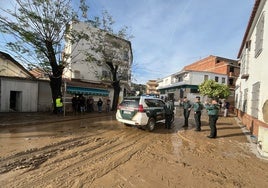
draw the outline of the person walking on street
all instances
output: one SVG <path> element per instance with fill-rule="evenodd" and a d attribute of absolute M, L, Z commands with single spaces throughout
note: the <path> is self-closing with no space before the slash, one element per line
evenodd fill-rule
<path fill-rule="evenodd" d="M 188 97 L 184 97 L 182 104 L 184 112 L 183 115 L 184 113 L 184 123 L 183 127 L 188 127 L 188 121 L 190 113 L 192 106 L 190 102 L 187 98 Z"/>
<path fill-rule="evenodd" d="M 194 115 L 196 126 L 195 132 L 196 131 L 201 131 L 201 114 L 203 109 L 203 105 L 200 101 L 200 97 L 198 96 L 197 95 L 195 103 L 193 105 Z"/>
<path fill-rule="evenodd" d="M 208 112 L 209 120 L 210 131 L 210 135 L 206 136 L 209 138 L 216 138 L 217 136 L 217 132 L 216 123 L 218 119 L 219 108 L 217 99 L 212 99 L 212 100 L 211 104 L 206 103 L 205 107 Z"/>
<path fill-rule="evenodd" d="M 90 112 L 94 112 L 94 99 L 91 97 L 90 96 L 87 100 L 87 111 Z"/>
<path fill-rule="evenodd" d="M 230 108 L 230 103 L 228 101 L 224 101 L 223 110 L 224 108 L 224 117 L 227 117 L 228 116 L 229 106 Z"/>
<path fill-rule="evenodd" d="M 110 112 L 110 106 L 111 100 L 108 98 L 106 102 L 106 112 Z"/>
<path fill-rule="evenodd" d="M 98 112 L 101 113 L 102 112 L 102 108 L 103 102 L 100 97 L 99 100 L 97 103 L 98 108 Z"/>
<path fill-rule="evenodd" d="M 72 106 L 73 114 L 75 114 L 76 115 L 78 111 L 78 98 L 75 96 L 73 96 L 72 101 Z"/>
<path fill-rule="evenodd" d="M 85 97 L 82 95 L 80 95 L 79 99 L 80 109 L 79 109 L 82 114 L 85 112 L 86 104 Z"/>
<path fill-rule="evenodd" d="M 166 102 L 164 107 L 165 113 L 165 128 L 170 129 L 171 129 L 171 122 L 174 111 L 174 104 L 172 100 L 170 100 Z"/>

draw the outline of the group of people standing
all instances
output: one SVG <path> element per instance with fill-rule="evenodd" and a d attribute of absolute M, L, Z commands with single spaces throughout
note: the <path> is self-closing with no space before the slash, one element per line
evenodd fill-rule
<path fill-rule="evenodd" d="M 188 97 L 184 97 L 183 100 L 180 105 L 181 105 L 183 109 L 184 123 L 183 127 L 188 127 L 188 122 L 190 114 L 190 113 L 193 109 L 194 114 L 195 124 L 196 125 L 195 130 L 197 132 L 201 131 L 201 118 L 202 110 L 205 108 L 209 117 L 210 135 L 206 136 L 209 138 L 216 138 L 217 136 L 217 132 L 216 123 L 218 119 L 220 108 L 218 101 L 216 98 L 212 99 L 211 103 L 206 102 L 204 105 L 201 103 L 200 98 L 201 97 L 197 96 L 194 103 L 192 103 L 186 98 Z M 165 108 L 166 110 L 166 128 L 170 128 L 171 124 L 170 119 L 170 102 L 168 101 Z"/>
<path fill-rule="evenodd" d="M 91 97 L 90 96 L 87 100 L 83 95 L 78 95 L 80 96 L 74 96 L 72 99 L 72 108 L 74 113 L 76 114 L 77 112 L 79 113 L 90 112 L 94 112 L 95 110 L 94 111 L 95 102 L 93 98 Z M 99 100 L 97 102 L 97 110 L 100 114 L 103 110 L 103 102 L 101 98 L 99 98 Z M 110 108 L 111 102 L 109 98 L 106 101 L 106 112 L 110 112 Z"/>

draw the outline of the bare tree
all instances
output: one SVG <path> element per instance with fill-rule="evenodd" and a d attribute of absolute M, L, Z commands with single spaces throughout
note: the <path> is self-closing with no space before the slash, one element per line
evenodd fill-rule
<path fill-rule="evenodd" d="M 68 54 L 64 54 L 64 41 L 68 35 L 68 41 L 74 44 L 78 44 L 80 40 L 88 40 L 89 36 L 81 30 L 81 32 L 71 29 L 70 25 L 79 19 L 83 19 L 88 20 L 87 17 L 88 6 L 85 4 L 85 0 L 80 0 L 80 11 L 75 11 L 71 5 L 71 0 L 14 0 L 16 3 L 14 10 L 11 10 L 0 8 L 0 32 L 14 36 L 15 40 L 7 43 L 8 48 L 13 52 L 15 52 L 21 57 L 28 57 L 27 62 L 30 66 L 37 67 L 42 67 L 49 75 L 53 101 L 55 110 L 55 99 L 61 94 L 62 76 L 64 68 L 69 64 L 64 60 L 68 59 Z M 106 24 L 100 24 L 100 18 L 96 17 L 92 22 L 96 27 L 103 26 L 110 32 L 113 32 L 112 27 L 113 22 L 111 18 L 108 17 L 101 22 Z M 118 33 L 123 37 L 125 34 L 124 29 Z M 78 16 L 80 12 L 82 16 Z"/>

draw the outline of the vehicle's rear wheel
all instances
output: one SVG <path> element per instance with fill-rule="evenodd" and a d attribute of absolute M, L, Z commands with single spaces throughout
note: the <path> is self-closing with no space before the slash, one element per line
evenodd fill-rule
<path fill-rule="evenodd" d="M 125 123 L 124 124 L 125 126 L 129 126 L 130 127 L 132 125 Z"/>
<path fill-rule="evenodd" d="M 150 118 L 148 121 L 147 126 L 147 128 L 149 131 L 153 131 L 155 127 L 156 122 L 154 118 Z"/>

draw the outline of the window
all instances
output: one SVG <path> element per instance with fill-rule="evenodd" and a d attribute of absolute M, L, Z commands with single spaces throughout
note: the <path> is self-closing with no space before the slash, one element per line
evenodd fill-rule
<path fill-rule="evenodd" d="M 208 80 L 208 75 L 204 75 L 204 81 Z"/>
<path fill-rule="evenodd" d="M 248 89 L 244 89 L 244 97 L 242 110 L 243 112 L 247 112 L 247 103 L 248 93 Z"/>
<path fill-rule="evenodd" d="M 235 79 L 231 78 L 229 80 L 229 85 L 233 86 L 232 85 L 234 84 L 234 80 Z"/>
<path fill-rule="evenodd" d="M 158 100 L 155 101 L 157 105 L 157 107 L 164 107 L 165 105 L 166 104 L 162 101 Z"/>
<path fill-rule="evenodd" d="M 190 89 L 190 93 L 199 93 L 198 89 Z"/>
<path fill-rule="evenodd" d="M 219 77 L 217 76 L 215 76 L 215 81 L 218 82 L 219 81 Z"/>
<path fill-rule="evenodd" d="M 222 78 L 222 84 L 225 84 L 226 82 L 226 80 L 223 76 Z"/>
<path fill-rule="evenodd" d="M 257 24 L 256 29 L 256 34 L 255 49 L 255 58 L 257 58 L 260 54 L 262 52 L 263 44 L 264 27 L 264 13 L 263 13 Z"/>
<path fill-rule="evenodd" d="M 233 72 L 232 73 L 234 72 L 234 67 L 232 66 L 230 66 L 229 72 Z"/>
<path fill-rule="evenodd" d="M 255 82 L 257 83 L 253 84 L 252 89 L 252 93 L 251 106 L 251 110 L 252 114 L 251 115 L 256 118 L 258 118 L 258 114 L 259 110 L 258 111 L 259 103 L 260 87 L 260 82 Z"/>
<path fill-rule="evenodd" d="M 179 78 L 178 76 L 178 82 L 182 82 L 183 80 L 184 79 L 180 76 Z"/>
<path fill-rule="evenodd" d="M 80 71 L 78 70 L 74 70 L 73 75 L 75 79 L 80 79 Z"/>
<path fill-rule="evenodd" d="M 104 70 L 102 70 L 102 78 L 103 80 L 107 80 L 111 79 L 111 72 Z"/>
<path fill-rule="evenodd" d="M 249 52 L 251 48 L 251 40 L 250 40 L 246 42 L 246 50 L 247 48 Z"/>

